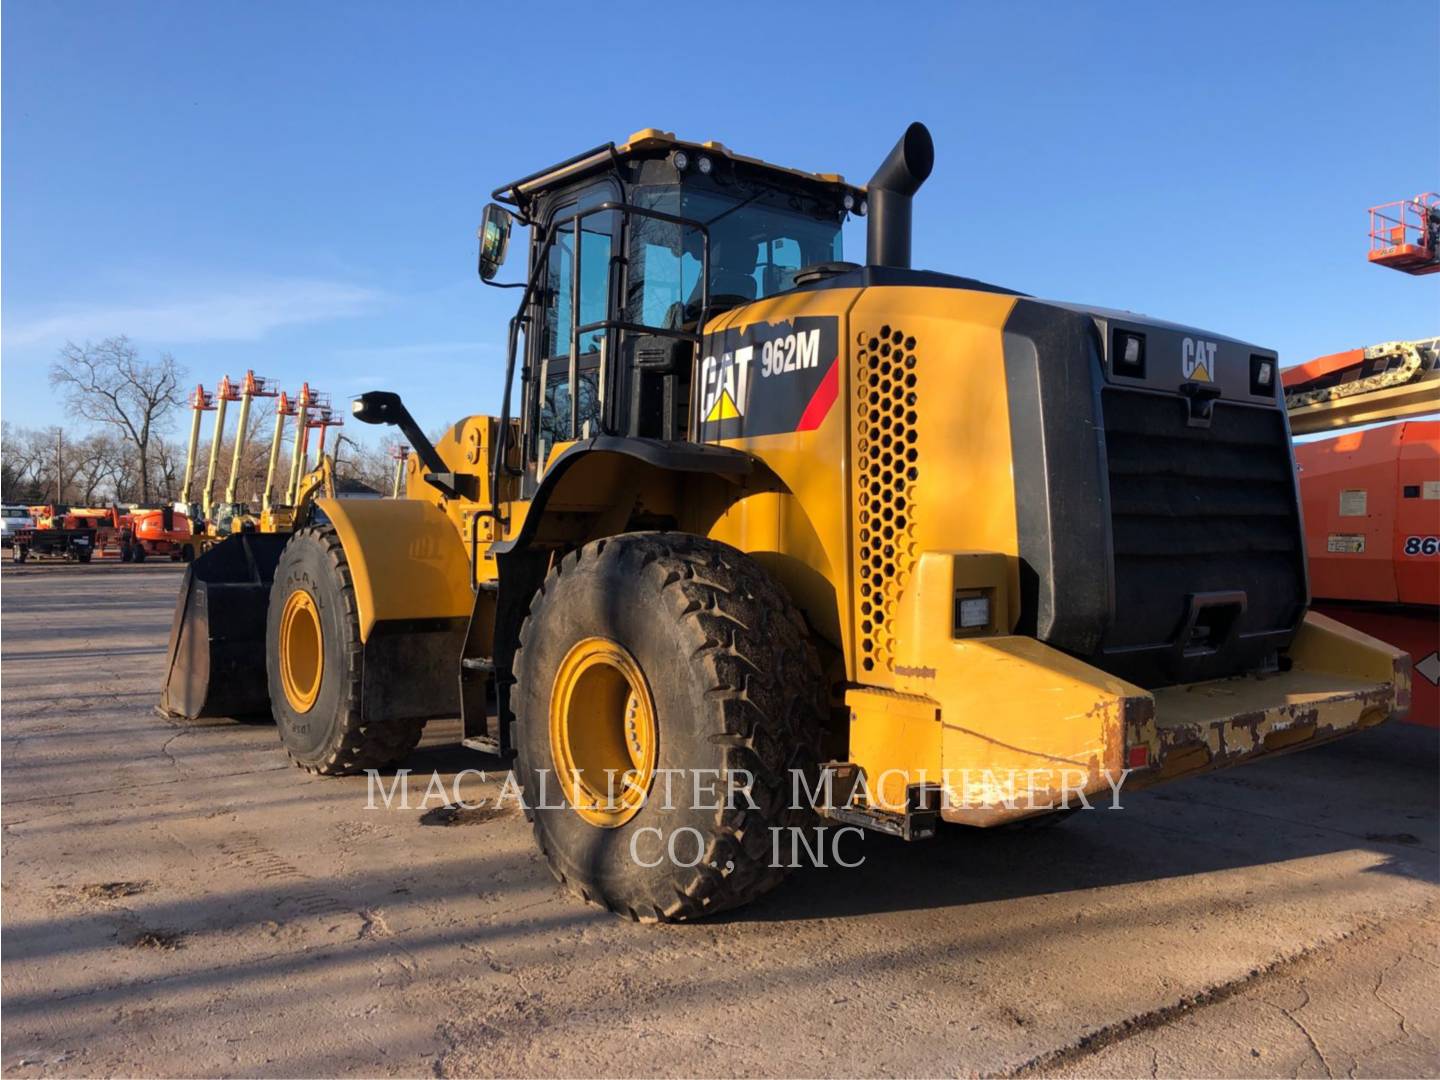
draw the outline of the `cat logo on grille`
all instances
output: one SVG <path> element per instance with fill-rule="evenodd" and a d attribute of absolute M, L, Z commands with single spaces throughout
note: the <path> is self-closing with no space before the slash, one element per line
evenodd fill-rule
<path fill-rule="evenodd" d="M 1218 349 L 1218 343 L 1184 337 L 1182 344 L 1182 371 L 1185 379 L 1202 382 L 1214 382 L 1215 360 Z"/>

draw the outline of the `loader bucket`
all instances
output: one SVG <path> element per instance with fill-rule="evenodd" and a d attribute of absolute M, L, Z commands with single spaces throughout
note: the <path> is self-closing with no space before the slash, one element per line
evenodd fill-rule
<path fill-rule="evenodd" d="M 170 717 L 191 720 L 208 717 L 257 718 L 269 715 L 265 646 L 268 599 L 277 563 L 289 534 L 242 533 L 230 536 L 187 566 L 178 597 L 168 646 L 168 672 L 159 708 Z"/>

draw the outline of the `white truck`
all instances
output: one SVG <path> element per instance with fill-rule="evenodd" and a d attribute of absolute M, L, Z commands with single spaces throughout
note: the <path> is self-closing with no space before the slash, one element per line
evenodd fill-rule
<path fill-rule="evenodd" d="M 0 509 L 0 546 L 11 547 L 13 543 L 14 534 L 22 529 L 33 528 L 35 523 L 27 506 L 5 505 Z"/>

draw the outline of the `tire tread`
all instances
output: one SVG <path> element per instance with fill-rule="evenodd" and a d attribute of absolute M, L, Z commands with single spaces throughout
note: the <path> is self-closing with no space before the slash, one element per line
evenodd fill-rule
<path fill-rule="evenodd" d="M 302 762 L 286 747 L 287 754 L 296 766 L 314 775 L 339 776 L 356 774 L 372 768 L 380 769 L 394 765 L 409 755 L 419 743 L 424 727 L 423 721 L 404 721 L 385 724 L 363 722 L 363 647 L 359 639 L 359 615 L 352 574 L 340 539 L 332 525 L 309 525 L 297 531 L 289 543 L 314 542 L 320 545 L 340 584 L 339 593 L 345 608 L 344 616 L 354 632 L 347 647 L 345 681 L 339 709 L 341 737 L 321 762 Z"/>
<path fill-rule="evenodd" d="M 651 905 L 648 911 L 614 897 L 598 895 L 595 883 L 570 881 L 551 856 L 541 815 L 529 814 L 537 845 L 561 883 L 584 899 L 643 922 L 681 922 L 735 908 L 771 890 L 784 878 L 785 868 L 770 865 L 770 827 L 802 825 L 808 811 L 789 805 L 790 770 L 813 765 L 819 757 L 823 717 L 823 677 L 806 623 L 783 588 L 751 558 L 729 545 L 685 533 L 632 533 L 592 542 L 557 561 L 538 590 L 521 629 L 514 670 L 522 671 L 521 656 L 546 616 L 546 599 L 562 577 L 588 561 L 603 559 L 611 547 L 639 548 L 642 577 L 656 584 L 655 605 L 682 626 L 695 641 L 690 663 L 705 680 L 704 697 L 720 704 L 725 729 L 710 740 L 724 750 L 724 769 L 744 769 L 755 778 L 750 794 L 761 810 L 739 807 L 718 809 L 704 854 L 694 867 L 675 867 L 674 897 L 666 906 Z M 517 766 L 525 774 L 524 740 Z"/>

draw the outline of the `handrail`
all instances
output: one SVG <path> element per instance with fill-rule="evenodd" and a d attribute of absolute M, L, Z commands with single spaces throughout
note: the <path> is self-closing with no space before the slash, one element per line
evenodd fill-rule
<path fill-rule="evenodd" d="M 1397 200 L 1370 208 L 1370 249 L 1372 253 L 1411 243 L 1410 232 L 1417 234 L 1415 242 L 1420 246 L 1430 246 L 1435 238 L 1430 235 L 1430 218 L 1440 200 L 1440 196 L 1435 193 L 1423 193 L 1411 199 Z M 1391 235 L 1397 227 L 1401 231 L 1398 238 Z M 1393 211 L 1394 216 L 1385 211 Z"/>
<path fill-rule="evenodd" d="M 492 194 L 492 198 L 500 202 L 507 202 L 518 207 L 520 201 L 514 197 L 520 194 L 519 189 L 523 186 L 584 162 L 599 155 L 615 151 L 614 141 L 601 144 L 589 150 L 584 151 L 553 165 L 527 175 L 518 180 L 498 188 Z"/>

